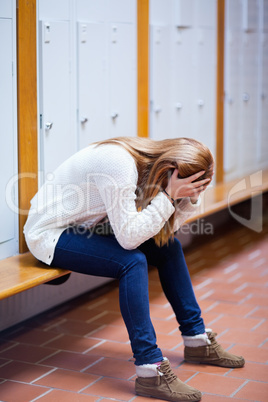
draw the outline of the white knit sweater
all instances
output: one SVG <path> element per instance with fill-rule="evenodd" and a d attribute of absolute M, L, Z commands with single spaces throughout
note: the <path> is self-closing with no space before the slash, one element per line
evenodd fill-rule
<path fill-rule="evenodd" d="M 134 159 L 122 146 L 113 144 L 98 146 L 91 145 L 75 154 L 58 167 L 52 174 L 48 175 L 45 183 L 31 201 L 31 206 L 28 218 L 24 228 L 24 232 L 27 244 L 30 250 L 35 257 L 47 264 L 51 264 L 58 239 L 64 230 L 69 226 L 90 227 L 94 226 L 107 215 L 117 240 L 124 249 L 132 249 L 136 248 L 145 241 L 157 234 L 175 210 L 174 206 L 161 191 L 143 211 L 137 211 L 135 201 L 136 197 L 135 192 L 138 178 L 138 174 Z M 178 230 L 184 221 L 196 211 L 196 205 L 191 204 L 189 198 L 184 198 L 180 204 L 180 210 L 176 212 L 174 231 Z"/>

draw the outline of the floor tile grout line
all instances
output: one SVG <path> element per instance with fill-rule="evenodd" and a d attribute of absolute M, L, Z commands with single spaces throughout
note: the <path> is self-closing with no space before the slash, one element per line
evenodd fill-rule
<path fill-rule="evenodd" d="M 9 350 L 10 349 L 15 348 L 13 347 L 17 346 L 21 344 L 18 342 L 17 342 L 13 345 L 7 346 L 7 348 L 6 348 L 2 350 L 1 351 L 0 356 L 1 358 L 1 354 Z"/>
<path fill-rule="evenodd" d="M 48 390 L 42 394 L 35 398 L 30 401 L 30 402 L 34 402 L 42 398 L 46 395 L 52 392 L 53 390 L 54 389 L 50 389 Z"/>
<path fill-rule="evenodd" d="M 266 319 L 261 319 L 258 324 L 256 324 L 252 329 L 251 327 L 251 331 L 255 331 L 257 329 L 265 322 L 266 322 Z"/>
<path fill-rule="evenodd" d="M 102 340 L 88 349 L 81 353 L 84 355 L 85 355 L 90 351 L 96 348 L 106 342 L 107 342 L 106 340 L 102 339 Z M 91 338 L 94 339 L 98 339 L 96 338 Z"/>
<path fill-rule="evenodd" d="M 13 362 L 15 361 L 12 359 L 8 359 L 6 363 L 5 361 L 1 366 L 0 364 L 0 368 L 2 368 L 8 364 L 12 363 Z"/>
<path fill-rule="evenodd" d="M 186 384 L 192 379 L 196 377 L 200 372 L 198 371 L 197 370 L 194 374 L 185 381 L 183 382 Z"/>
<path fill-rule="evenodd" d="M 268 338 L 266 338 L 262 343 L 258 345 L 258 348 L 262 347 L 264 345 L 268 342 Z"/>
<path fill-rule="evenodd" d="M 218 306 L 220 303 L 221 302 L 215 301 L 212 305 L 208 307 L 204 310 L 202 311 L 205 313 L 209 312 L 209 311 L 213 310 L 213 308 Z"/>
<path fill-rule="evenodd" d="M 63 350 L 57 349 L 59 350 L 56 350 L 52 352 L 47 356 L 36 362 L 35 364 L 37 364 L 41 365 L 44 360 L 48 359 L 61 352 Z"/>
<path fill-rule="evenodd" d="M 87 366 L 81 370 L 79 371 L 83 373 L 85 372 L 85 371 L 93 366 L 98 363 L 104 360 L 105 359 L 104 357 L 100 357 L 99 359 L 92 363 Z"/>
<path fill-rule="evenodd" d="M 52 368 L 51 370 L 44 374 L 34 380 L 28 383 L 32 385 L 37 381 L 47 376 L 53 372 L 54 372 L 59 369 L 56 367 Z"/>
<path fill-rule="evenodd" d="M 107 326 L 107 324 L 104 324 L 102 325 L 96 329 L 93 330 L 84 335 L 85 338 L 91 337 L 93 334 L 101 330 L 106 328 Z"/>
<path fill-rule="evenodd" d="M 53 338 L 48 341 L 47 341 L 40 345 L 40 347 L 45 347 L 50 343 L 54 341 L 63 337 L 64 337 L 65 334 L 60 334 L 58 335 L 57 335 Z"/>
<path fill-rule="evenodd" d="M 53 328 L 66 322 L 68 320 L 65 318 L 63 318 L 57 322 L 53 324 L 52 324 L 43 330 L 44 332 L 48 332 Z"/>
<path fill-rule="evenodd" d="M 253 308 L 250 312 L 245 315 L 245 318 L 254 318 L 249 316 L 252 314 L 253 314 L 261 308 L 258 306 L 257 306 Z"/>
<path fill-rule="evenodd" d="M 212 325 L 224 317 L 226 316 L 223 314 L 219 314 L 219 316 L 215 318 L 211 321 L 207 323 L 207 325 L 210 329 L 211 325 Z"/>
<path fill-rule="evenodd" d="M 250 380 L 246 379 L 248 380 L 243 381 L 245 382 L 239 386 L 230 396 L 230 397 L 234 397 L 246 384 L 250 382 Z"/>
<path fill-rule="evenodd" d="M 85 321 L 85 322 L 89 324 L 89 323 L 93 322 L 98 319 L 102 317 L 103 317 L 103 316 L 108 314 L 108 311 L 106 310 L 89 319 Z"/>
<path fill-rule="evenodd" d="M 78 394 L 80 394 L 85 390 L 88 388 L 89 388 L 93 385 L 100 381 L 102 379 L 106 377 L 104 376 L 99 376 L 99 378 L 98 378 L 94 381 L 85 387 L 84 387 L 77 391 Z"/>

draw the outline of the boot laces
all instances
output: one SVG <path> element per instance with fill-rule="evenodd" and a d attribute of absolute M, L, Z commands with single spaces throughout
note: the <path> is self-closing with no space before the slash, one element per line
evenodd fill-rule
<path fill-rule="evenodd" d="M 170 383 L 177 379 L 177 377 L 172 370 L 169 364 L 165 366 L 164 367 L 163 364 L 161 366 L 156 369 L 163 374 L 168 383 Z"/>
<path fill-rule="evenodd" d="M 221 348 L 221 346 L 216 340 L 217 333 L 211 332 L 209 334 L 208 332 L 208 337 L 211 342 L 211 346 L 213 346 L 214 350 L 219 349 L 217 348 Z"/>

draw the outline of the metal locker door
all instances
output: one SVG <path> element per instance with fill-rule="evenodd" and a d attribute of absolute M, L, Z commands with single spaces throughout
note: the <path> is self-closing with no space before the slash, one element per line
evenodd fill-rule
<path fill-rule="evenodd" d="M 238 0 L 227 0 L 225 8 L 226 12 L 226 27 L 231 30 L 240 30 L 242 29 L 243 11 L 242 5 L 243 7 L 243 2 Z"/>
<path fill-rule="evenodd" d="M 259 12 L 260 0 L 245 0 L 242 2 L 243 10 L 243 30 L 246 31 L 257 31 L 259 27 Z"/>
<path fill-rule="evenodd" d="M 170 89 L 171 105 L 171 126 L 170 137 L 192 137 L 192 130 L 191 117 L 193 110 L 193 101 L 192 103 L 194 89 L 193 68 L 193 58 L 194 38 L 193 29 L 182 29 L 174 27 L 172 32 L 171 47 L 170 80 L 172 84 Z"/>
<path fill-rule="evenodd" d="M 268 166 L 268 33 L 262 33 L 262 52 L 261 75 L 261 93 L 259 93 L 260 100 L 261 104 L 260 106 L 261 112 L 260 137 L 260 146 L 261 148 L 259 153 L 260 155 L 260 161 L 263 166 L 267 168 Z"/>
<path fill-rule="evenodd" d="M 193 11 L 194 9 L 195 4 L 195 0 L 173 0 L 174 14 L 174 20 L 175 26 L 180 27 L 189 27 L 193 26 L 195 22 L 194 20 L 195 16 Z M 165 6 L 166 8 L 166 3 Z"/>
<path fill-rule="evenodd" d="M 257 105 L 258 83 L 258 61 L 259 49 L 258 34 L 253 32 L 250 33 L 243 33 L 243 38 L 242 51 L 243 53 L 241 73 L 242 71 L 242 82 L 241 103 L 241 114 L 242 118 L 240 144 L 242 144 L 241 154 L 242 156 L 241 160 L 242 164 L 241 167 L 244 174 L 252 172 L 256 168 L 257 162 Z"/>
<path fill-rule="evenodd" d="M 0 237 L 0 243 L 6 242 L 14 238 L 15 234 L 15 216 L 9 207 L 6 201 L 6 187 L 8 183 L 12 178 L 15 173 L 14 168 L 15 165 L 14 150 L 15 145 L 14 140 L 14 116 L 13 111 L 14 105 L 13 92 L 13 74 L 12 70 L 13 54 L 13 43 L 12 36 L 13 26 L 11 19 L 0 18 L 0 37 L 5 39 L 0 41 L 0 52 L 1 56 L 0 71 L 0 118 L 1 126 L 0 149 L 0 160 L 1 164 L 0 173 L 0 208 L 1 214 Z M 0 254 L 0 259 L 3 258 Z"/>
<path fill-rule="evenodd" d="M 0 17 L 3 18 L 12 18 L 13 8 L 14 4 L 14 0 L 1 0 L 0 5 Z"/>
<path fill-rule="evenodd" d="M 68 21 L 55 21 L 47 22 L 41 21 L 40 26 L 40 108 L 41 158 L 41 168 L 45 175 L 51 172 L 61 163 L 76 151 L 76 141 L 74 121 L 71 98 L 72 94 L 71 71 L 71 52 L 70 27 Z"/>
<path fill-rule="evenodd" d="M 194 126 L 193 137 L 207 145 L 215 156 L 215 116 L 216 94 L 216 34 L 215 30 L 205 29 L 198 29 L 196 32 L 196 54 L 197 54 L 194 74 L 196 75 L 196 86 L 193 100 L 194 106 L 194 111 L 192 117 Z"/>
<path fill-rule="evenodd" d="M 85 147 L 92 142 L 102 140 L 107 138 L 107 125 L 108 121 L 107 110 L 107 101 L 108 95 L 107 86 L 107 28 L 105 24 L 99 23 L 90 23 L 78 22 L 78 42 L 77 46 L 78 52 L 78 124 L 79 148 Z"/>
<path fill-rule="evenodd" d="M 225 85 L 224 92 L 225 90 L 224 121 L 224 170 L 227 178 L 231 179 L 239 173 L 239 157 L 241 145 L 239 141 L 239 134 L 241 130 L 241 98 L 242 84 L 241 80 L 242 56 L 241 48 L 242 44 L 242 33 L 237 31 L 227 31 L 225 39 Z"/>
<path fill-rule="evenodd" d="M 108 133 L 109 137 L 120 136 L 136 136 L 137 132 L 136 123 L 137 97 L 136 90 L 137 86 L 136 69 L 136 46 L 135 44 L 136 30 L 133 24 L 110 24 L 109 47 L 109 97 L 109 117 L 110 123 L 108 126 Z"/>
<path fill-rule="evenodd" d="M 171 129 L 170 119 L 172 106 L 170 99 L 170 50 L 169 52 L 170 44 L 170 28 L 167 26 L 151 26 L 150 31 L 150 91 L 150 137 L 157 140 L 165 139 L 170 137 Z"/>

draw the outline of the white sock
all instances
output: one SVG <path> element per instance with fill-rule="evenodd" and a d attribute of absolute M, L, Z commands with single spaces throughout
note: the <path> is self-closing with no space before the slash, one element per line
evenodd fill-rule
<path fill-rule="evenodd" d="M 208 329 L 205 330 L 205 333 L 196 335 L 194 336 L 188 336 L 182 335 L 183 340 L 184 342 L 184 346 L 191 347 L 196 347 L 210 345 L 211 343 L 212 342 L 208 339 L 207 332 L 212 332 L 212 330 L 208 328 Z"/>
<path fill-rule="evenodd" d="M 139 377 L 145 377 L 143 378 L 150 377 L 154 377 L 160 375 L 164 375 L 156 369 L 161 365 L 159 364 L 162 362 L 156 362 L 158 363 L 149 364 L 145 364 L 137 366 L 136 367 L 136 375 Z M 164 356 L 163 360 L 167 360 Z"/>

